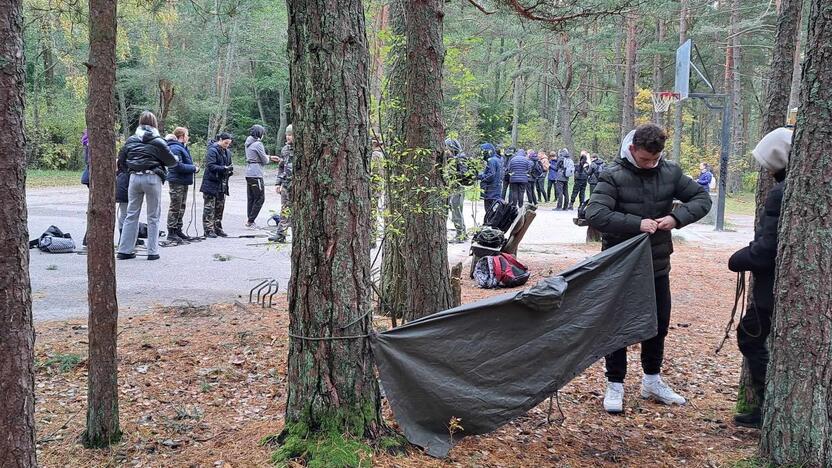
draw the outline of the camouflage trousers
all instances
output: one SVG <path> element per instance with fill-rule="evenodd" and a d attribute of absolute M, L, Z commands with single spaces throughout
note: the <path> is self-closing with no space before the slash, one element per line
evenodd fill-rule
<path fill-rule="evenodd" d="M 186 204 L 188 192 L 188 185 L 169 183 L 170 203 L 167 219 L 167 226 L 168 232 L 176 230 L 182 229 L 183 225 L 183 220 L 186 209 Z"/>
<path fill-rule="evenodd" d="M 222 230 L 222 220 L 225 202 L 225 197 L 218 197 L 211 195 L 203 194 L 204 199 L 203 218 L 203 228 L 206 233 L 215 231 L 218 229 Z"/>
<path fill-rule="evenodd" d="M 278 239 L 285 239 L 288 230 L 291 226 L 291 215 L 292 217 L 290 202 L 290 198 L 288 190 L 284 188 L 284 190 L 280 192 L 281 200 L 281 206 L 280 221 L 277 227 L 277 231 L 275 235 Z"/>

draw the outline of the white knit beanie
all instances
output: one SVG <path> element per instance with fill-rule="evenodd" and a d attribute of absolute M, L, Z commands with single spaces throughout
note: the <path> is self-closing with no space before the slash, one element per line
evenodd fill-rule
<path fill-rule="evenodd" d="M 776 173 L 786 168 L 788 164 L 792 143 L 793 130 L 781 127 L 769 133 L 762 138 L 752 152 L 753 156 L 761 166 L 771 172 Z"/>

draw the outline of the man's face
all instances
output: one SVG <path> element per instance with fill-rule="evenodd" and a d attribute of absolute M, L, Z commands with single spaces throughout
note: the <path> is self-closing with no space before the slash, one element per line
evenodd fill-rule
<path fill-rule="evenodd" d="M 287 144 L 293 144 L 294 140 L 294 135 L 292 134 L 286 134 L 286 138 Z"/>
<path fill-rule="evenodd" d="M 187 144 L 189 141 L 189 134 L 187 131 L 183 136 L 179 138 L 179 141 L 184 144 Z"/>
<path fill-rule="evenodd" d="M 225 149 L 229 149 L 227 148 L 231 145 L 232 141 L 231 139 L 223 139 L 225 140 L 220 140 L 218 144 Z"/>
<path fill-rule="evenodd" d="M 661 152 L 654 154 L 642 148 L 638 148 L 634 145 L 630 144 L 629 149 L 635 160 L 638 167 L 645 169 L 651 169 L 656 167 L 661 157 Z"/>

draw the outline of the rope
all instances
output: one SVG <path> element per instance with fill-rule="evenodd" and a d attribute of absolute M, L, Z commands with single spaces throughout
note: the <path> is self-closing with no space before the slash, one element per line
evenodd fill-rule
<path fill-rule="evenodd" d="M 368 338 L 371 334 L 357 335 L 342 336 L 328 337 L 310 337 L 288 333 L 288 336 L 292 338 L 309 341 L 329 341 L 340 340 L 361 339 Z"/>
<path fill-rule="evenodd" d="M 198 223 L 195 222 L 196 210 L 196 206 L 197 178 L 194 174 L 194 183 L 192 193 L 191 215 L 188 224 L 185 229 L 185 234 L 190 236 L 190 231 L 192 223 L 194 227 L 195 236 L 192 237 L 199 237 Z"/>
<path fill-rule="evenodd" d="M 723 338 L 715 351 L 715 355 L 719 353 L 728 339 L 731 331 L 735 322 L 737 311 L 740 305 L 742 306 L 739 318 L 739 327 L 751 337 L 755 338 L 759 338 L 763 332 L 761 326 L 758 334 L 753 334 L 748 331 L 743 323 L 746 307 L 746 289 L 745 272 L 739 272 L 737 275 L 737 283 L 735 295 L 735 301 L 729 322 L 726 326 Z M 757 317 L 759 324 L 759 314 L 754 305 L 753 311 Z"/>

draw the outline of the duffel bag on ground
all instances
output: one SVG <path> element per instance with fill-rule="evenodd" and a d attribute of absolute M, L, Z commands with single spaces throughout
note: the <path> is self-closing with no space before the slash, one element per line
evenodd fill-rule
<path fill-rule="evenodd" d="M 520 286 L 526 283 L 530 277 L 530 273 L 527 267 L 518 261 L 512 254 L 502 253 L 497 256 L 487 256 L 480 259 L 475 266 L 474 278 L 480 288 L 491 288 L 504 287 L 508 288 Z"/>

